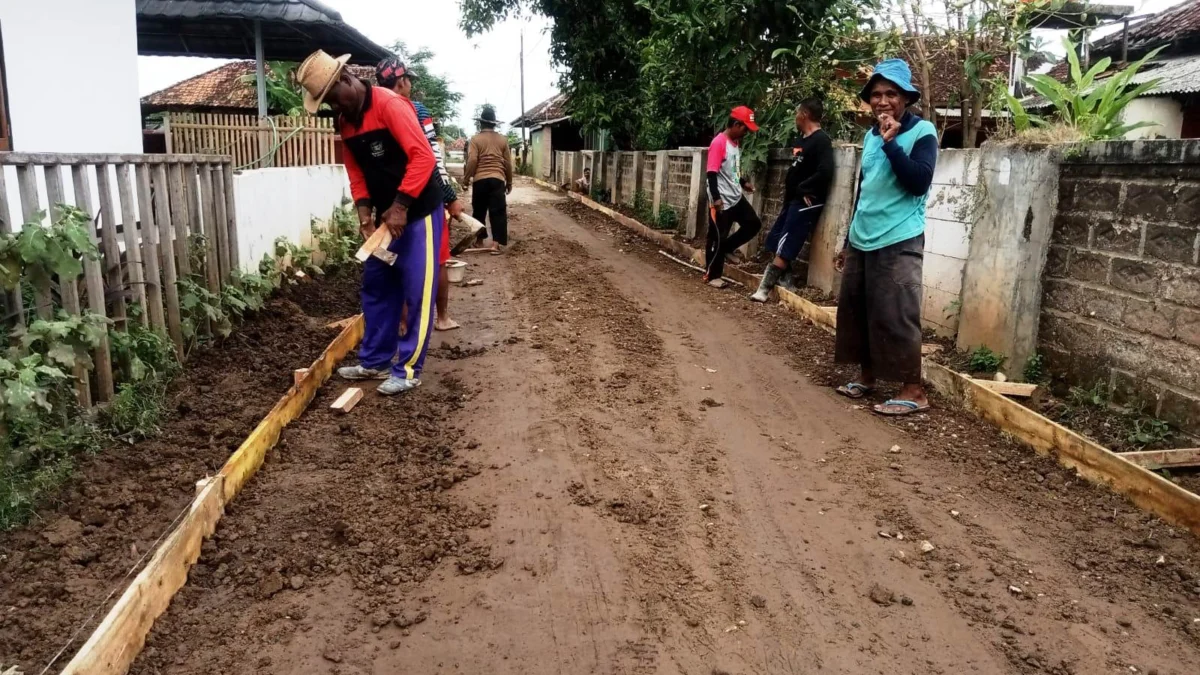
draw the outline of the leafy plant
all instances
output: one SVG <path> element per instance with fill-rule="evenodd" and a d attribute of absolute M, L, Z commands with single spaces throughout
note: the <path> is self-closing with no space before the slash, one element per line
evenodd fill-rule
<path fill-rule="evenodd" d="M 602 186 L 593 183 L 590 194 L 590 198 L 595 201 L 601 203 L 607 203 L 611 202 L 611 190 Z"/>
<path fill-rule="evenodd" d="M 679 223 L 679 216 L 677 211 L 669 205 L 663 204 L 660 207 L 654 220 L 653 226 L 657 229 L 662 230 L 677 230 Z"/>
<path fill-rule="evenodd" d="M 1025 382 L 1030 383 L 1037 383 L 1044 382 L 1048 376 L 1044 355 L 1040 353 L 1036 353 L 1027 360 L 1023 374 Z"/>
<path fill-rule="evenodd" d="M 324 271 L 313 262 L 313 249 L 290 242 L 286 237 L 280 236 L 275 242 L 276 263 L 279 270 L 290 283 L 297 283 L 291 273 L 297 270 L 312 274 L 323 275 Z"/>
<path fill-rule="evenodd" d="M 1082 72 L 1074 42 L 1065 38 L 1064 43 L 1070 68 L 1071 83 L 1064 84 L 1045 74 L 1033 74 L 1022 78 L 1053 106 L 1057 123 L 1075 129 L 1083 140 L 1116 139 L 1136 129 L 1157 125 L 1149 120 L 1123 125 L 1121 113 L 1131 101 L 1156 87 L 1161 81 L 1156 78 L 1133 86 L 1132 80 L 1145 63 L 1156 56 L 1162 48 L 1153 50 L 1139 60 L 1106 77 L 1100 78 L 1112 64 L 1112 58 L 1105 57 L 1093 65 L 1086 73 Z M 1017 132 L 1026 131 L 1035 126 L 1049 126 L 1049 121 L 1028 112 L 1017 98 L 1008 93 L 1007 102 Z"/>
<path fill-rule="evenodd" d="M 177 284 L 180 303 L 182 331 L 185 339 L 193 341 L 198 337 L 198 327 L 206 321 L 211 322 L 213 331 L 222 337 L 227 337 L 232 329 L 231 321 L 222 307 L 221 298 L 192 279 L 179 279 Z"/>
<path fill-rule="evenodd" d="M 995 352 L 986 346 L 981 345 L 970 354 L 969 367 L 970 372 L 985 373 L 995 372 L 1000 369 L 1006 359 L 1004 355 Z"/>
<path fill-rule="evenodd" d="M 359 225 L 358 218 L 352 203 L 346 201 L 340 206 L 334 209 L 328 223 L 323 228 L 315 218 L 310 226 L 313 236 L 317 243 L 317 248 L 324 256 L 323 264 L 326 268 L 349 263 L 359 244 Z"/>
<path fill-rule="evenodd" d="M 636 219 L 644 223 L 653 224 L 655 220 L 655 215 L 651 198 L 645 191 L 639 189 L 635 193 L 633 207 L 634 214 Z"/>
<path fill-rule="evenodd" d="M 174 347 L 166 336 L 137 322 L 133 322 L 124 330 L 109 330 L 110 349 L 117 362 L 121 364 L 127 381 L 136 383 L 148 378 L 170 379 L 181 370 Z"/>
<path fill-rule="evenodd" d="M 222 309 L 230 316 L 240 321 L 248 314 L 261 310 L 272 292 L 278 287 L 277 278 L 256 273 L 244 273 L 236 270 L 231 276 L 230 282 L 222 289 L 221 302 Z"/>
<path fill-rule="evenodd" d="M 1109 394 L 1107 384 L 1101 380 L 1097 380 L 1090 388 L 1075 386 L 1071 387 L 1068 393 L 1068 400 L 1071 405 L 1078 406 L 1105 407 L 1109 402 Z"/>
<path fill-rule="evenodd" d="M 1139 450 L 1154 445 L 1159 445 L 1167 441 L 1173 436 L 1173 432 L 1167 422 L 1154 418 L 1146 418 L 1142 419 L 1134 419 L 1128 433 L 1127 442 Z"/>
<path fill-rule="evenodd" d="M 114 435 L 129 441 L 133 441 L 153 436 L 159 432 L 161 422 L 167 415 L 167 388 L 170 380 L 166 377 L 152 375 L 140 380 L 121 383 L 106 413 L 106 421 L 109 428 Z"/>

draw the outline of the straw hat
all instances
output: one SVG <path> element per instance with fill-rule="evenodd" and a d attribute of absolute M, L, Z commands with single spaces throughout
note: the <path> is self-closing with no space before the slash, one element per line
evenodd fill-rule
<path fill-rule="evenodd" d="M 317 50 L 303 61 L 296 71 L 296 80 L 304 90 L 303 101 L 305 109 L 311 114 L 315 114 L 334 83 L 336 83 L 351 55 L 347 54 L 334 58 L 322 50 Z"/>

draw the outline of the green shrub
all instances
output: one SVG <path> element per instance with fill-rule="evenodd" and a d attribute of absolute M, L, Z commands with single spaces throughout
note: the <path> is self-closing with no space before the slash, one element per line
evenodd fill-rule
<path fill-rule="evenodd" d="M 980 346 L 970 354 L 969 369 L 972 372 L 983 373 L 992 373 L 998 371 L 1006 360 L 1005 356 L 997 353 L 985 346 Z"/>
<path fill-rule="evenodd" d="M 642 190 L 636 190 L 634 197 L 633 209 L 635 218 L 645 224 L 654 226 L 655 220 L 655 215 L 651 198 L 647 193 Z"/>
<path fill-rule="evenodd" d="M 1042 353 L 1036 353 L 1029 358 L 1025 366 L 1023 374 L 1025 382 L 1030 383 L 1040 383 L 1045 381 L 1048 377 L 1048 373 L 1046 369 L 1045 358 Z"/>
<path fill-rule="evenodd" d="M 677 230 L 679 225 L 679 216 L 677 211 L 673 207 L 663 204 L 659 209 L 653 224 L 656 229 L 663 230 Z"/>
<path fill-rule="evenodd" d="M 1144 419 L 1134 419 L 1127 435 L 1127 441 L 1138 450 L 1142 450 L 1148 446 L 1161 444 L 1167 441 L 1173 436 L 1173 432 L 1168 423 L 1156 418 L 1146 418 Z"/>

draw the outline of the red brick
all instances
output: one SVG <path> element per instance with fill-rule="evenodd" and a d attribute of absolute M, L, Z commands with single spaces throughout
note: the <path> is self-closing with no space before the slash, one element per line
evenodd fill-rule
<path fill-rule="evenodd" d="M 1103 283 L 1107 281 L 1109 265 L 1111 259 L 1107 256 L 1083 251 L 1076 251 L 1072 256 L 1068 270 L 1068 276 L 1075 280 L 1097 283 Z"/>
<path fill-rule="evenodd" d="M 1113 260 L 1111 285 L 1116 288 L 1130 292 L 1153 296 L 1159 289 L 1159 270 L 1152 264 L 1141 261 L 1117 258 Z"/>
<path fill-rule="evenodd" d="M 1145 257 L 1152 258 L 1168 262 L 1189 263 L 1193 262 L 1197 230 L 1193 227 L 1178 227 L 1153 223 L 1147 226 L 1146 242 L 1144 252 Z"/>
<path fill-rule="evenodd" d="M 1125 310 L 1122 321 L 1126 328 L 1141 333 L 1146 333 L 1165 338 L 1170 338 L 1174 335 L 1175 308 L 1161 302 L 1145 301 L 1130 298 L 1126 301 Z"/>

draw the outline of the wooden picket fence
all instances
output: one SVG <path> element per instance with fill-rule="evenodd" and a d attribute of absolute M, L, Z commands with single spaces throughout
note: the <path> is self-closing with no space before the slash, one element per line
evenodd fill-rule
<path fill-rule="evenodd" d="M 80 298 L 86 297 L 86 311 L 111 319 L 119 329 L 130 319 L 129 302 L 141 307 L 136 319 L 168 335 L 182 356 L 184 345 L 183 326 L 177 282 L 193 274 L 192 261 L 202 261 L 205 287 L 217 295 L 239 264 L 237 225 L 233 187 L 233 162 L 230 156 L 205 155 L 77 154 L 0 152 L 0 232 L 7 233 L 26 226 L 37 226 L 39 211 L 57 220 L 60 204 L 72 204 L 92 217 L 91 235 L 101 254 L 100 260 L 85 260 L 82 286 L 79 279 L 56 278 L 59 303 L 55 303 L 52 288 L 34 288 L 37 319 L 53 319 L 56 306 L 74 316 L 84 311 Z M 78 398 L 83 405 L 111 400 L 114 394 L 113 362 L 106 337 L 94 354 L 92 373 L 76 369 Z M 21 298 L 19 289 L 4 299 L 12 322 L 24 323 Z M 7 183 L 13 171 L 6 167 L 15 167 L 17 203 L 12 204 Z M 204 251 L 189 250 L 196 241 L 204 241 Z"/>
<path fill-rule="evenodd" d="M 311 116 L 275 116 L 261 119 L 251 115 L 192 113 L 167 113 L 163 120 L 168 154 L 179 153 L 231 155 L 235 168 L 286 167 L 310 166 L 335 163 L 335 131 L 332 118 L 322 118 Z M 273 148 L 276 154 L 269 155 Z"/>

